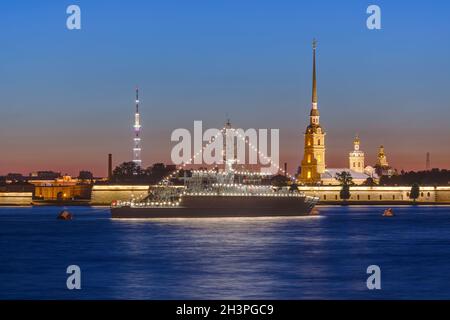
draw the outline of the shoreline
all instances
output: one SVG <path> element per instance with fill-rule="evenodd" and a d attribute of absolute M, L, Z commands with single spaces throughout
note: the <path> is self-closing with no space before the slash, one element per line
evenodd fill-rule
<path fill-rule="evenodd" d="M 409 202 L 394 202 L 390 201 L 383 202 L 379 201 L 375 202 L 359 201 L 348 201 L 347 203 L 337 202 L 333 202 L 320 202 L 314 207 L 326 207 L 365 206 L 376 206 L 380 207 L 391 206 L 432 206 L 439 206 L 441 207 L 450 206 L 450 202 L 419 202 L 415 203 Z M 111 205 L 103 204 L 75 203 L 73 202 L 63 203 L 48 202 L 50 203 L 26 204 L 0 204 L 0 208 L 5 207 L 67 207 L 94 207 L 109 208 Z"/>

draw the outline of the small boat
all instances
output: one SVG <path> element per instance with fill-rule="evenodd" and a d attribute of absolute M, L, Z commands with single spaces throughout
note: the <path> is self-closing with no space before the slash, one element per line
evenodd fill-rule
<path fill-rule="evenodd" d="M 382 216 L 385 217 L 393 217 L 394 215 L 392 208 L 389 208 L 384 211 Z"/>
<path fill-rule="evenodd" d="M 69 211 L 65 210 L 64 210 L 60 212 L 57 217 L 58 220 L 72 220 L 73 216 L 72 215 Z"/>

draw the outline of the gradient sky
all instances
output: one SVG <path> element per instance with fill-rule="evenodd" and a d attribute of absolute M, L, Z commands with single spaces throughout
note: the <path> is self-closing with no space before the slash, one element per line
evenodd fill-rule
<path fill-rule="evenodd" d="M 51 169 L 74 175 L 85 168 L 97 175 L 106 175 L 107 154 L 112 152 L 115 164 L 131 160 L 134 87 L 139 84 L 141 93 L 143 165 L 170 161 L 170 133 L 178 127 L 192 129 L 194 120 L 203 120 L 205 127 L 221 128 L 228 114 L 236 128 L 280 128 L 281 163 L 287 161 L 291 172 L 299 165 L 303 154 L 303 133 L 308 121 L 311 96 L 311 40 L 318 38 L 318 91 L 321 122 L 327 132 L 327 166 L 332 167 L 346 166 L 354 134 L 359 133 L 368 164 L 374 164 L 378 146 L 384 144 L 390 164 L 399 170 L 424 169 L 426 152 L 431 152 L 432 167 L 450 168 L 450 136 L 450 1 L 377 1 L 195 0 L 140 1 L 136 0 L 32 1 L 18 0 L 0 3 L 0 174 Z M 382 8 L 382 31 L 371 31 L 366 28 L 366 7 L 376 3 Z M 82 29 L 74 32 L 66 29 L 66 7 L 71 4 L 80 5 L 82 12 Z"/>

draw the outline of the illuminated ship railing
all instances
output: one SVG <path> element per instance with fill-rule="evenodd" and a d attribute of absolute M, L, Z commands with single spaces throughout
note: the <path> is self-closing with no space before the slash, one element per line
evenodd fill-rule
<path fill-rule="evenodd" d="M 112 207 L 127 207 L 138 208 L 143 207 L 141 208 L 156 207 L 175 207 L 180 205 L 180 201 L 173 202 L 169 201 L 160 201 L 162 202 L 156 201 L 117 201 L 112 204 Z"/>

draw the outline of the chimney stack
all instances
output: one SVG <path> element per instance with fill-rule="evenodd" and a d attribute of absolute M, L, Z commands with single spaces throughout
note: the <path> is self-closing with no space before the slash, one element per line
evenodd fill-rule
<path fill-rule="evenodd" d="M 108 180 L 111 180 L 112 178 L 112 154 L 108 154 Z"/>

